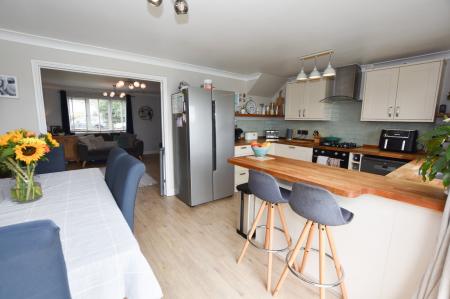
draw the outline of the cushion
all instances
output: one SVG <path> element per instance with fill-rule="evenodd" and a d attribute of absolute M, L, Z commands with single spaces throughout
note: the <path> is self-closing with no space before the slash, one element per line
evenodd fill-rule
<path fill-rule="evenodd" d="M 88 147 L 88 150 L 92 150 L 95 149 L 95 136 L 91 135 L 87 135 L 83 136 L 79 136 L 79 141 L 84 144 Z"/>
<path fill-rule="evenodd" d="M 136 135 L 127 133 L 120 133 L 117 140 L 118 144 L 121 148 L 131 148 L 133 147 L 136 140 Z"/>

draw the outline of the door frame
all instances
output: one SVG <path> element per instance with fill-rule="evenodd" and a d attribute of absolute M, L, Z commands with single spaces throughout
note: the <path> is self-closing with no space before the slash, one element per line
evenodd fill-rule
<path fill-rule="evenodd" d="M 154 75 L 135 73 L 87 66 L 68 64 L 63 63 L 39 60 L 31 60 L 33 80 L 34 84 L 36 107 L 39 131 L 42 133 L 47 132 L 47 126 L 45 112 L 45 108 L 41 73 L 41 69 L 47 69 L 76 72 L 80 73 L 98 75 L 117 77 L 122 77 L 139 80 L 151 81 L 160 83 L 161 105 L 161 123 L 162 143 L 165 150 L 163 160 L 164 167 L 163 175 L 160 179 L 160 183 L 164 188 L 164 196 L 174 195 L 174 175 L 173 164 L 173 157 L 172 150 L 173 146 L 172 135 L 170 131 L 171 125 L 171 119 L 166 115 L 171 115 L 170 106 L 170 97 L 168 90 L 167 77 Z"/>

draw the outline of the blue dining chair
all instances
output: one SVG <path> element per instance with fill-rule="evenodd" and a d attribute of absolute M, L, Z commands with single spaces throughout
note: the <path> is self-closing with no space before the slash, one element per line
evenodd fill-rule
<path fill-rule="evenodd" d="M 119 147 L 115 147 L 109 152 L 106 165 L 105 178 L 106 183 L 110 189 L 113 183 L 116 174 L 118 170 L 117 166 L 118 164 L 119 159 L 123 156 L 127 155 L 127 152 L 123 149 Z"/>
<path fill-rule="evenodd" d="M 128 224 L 132 231 L 134 227 L 134 210 L 137 190 L 139 182 L 145 171 L 145 167 L 143 163 L 130 155 L 121 156 L 117 163 L 117 171 L 112 186 L 110 189 L 116 202 Z"/>
<path fill-rule="evenodd" d="M 35 173 L 37 174 L 41 174 L 57 172 L 65 171 L 66 170 L 65 161 L 64 148 L 62 144 L 60 144 L 60 146 L 52 149 L 49 153 L 46 154 L 46 156 L 47 160 L 43 160 L 38 162 L 35 169 Z"/>
<path fill-rule="evenodd" d="M 50 220 L 39 220 L 29 222 L 0 227 L 0 298 L 17 299 L 29 298 L 38 299 L 71 299 L 66 267 L 61 245 L 59 234 L 59 228 Z"/>

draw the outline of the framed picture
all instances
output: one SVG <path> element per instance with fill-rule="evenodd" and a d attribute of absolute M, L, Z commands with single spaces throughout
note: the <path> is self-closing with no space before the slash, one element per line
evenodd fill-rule
<path fill-rule="evenodd" d="M 18 92 L 17 79 L 15 76 L 5 75 L 0 75 L 0 97 L 9 98 L 18 98 Z"/>

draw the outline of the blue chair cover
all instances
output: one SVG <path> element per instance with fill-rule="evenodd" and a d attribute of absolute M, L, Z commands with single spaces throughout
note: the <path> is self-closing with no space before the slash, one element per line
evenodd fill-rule
<path fill-rule="evenodd" d="M 111 188 L 113 196 L 116 202 L 132 231 L 134 227 L 134 211 L 136 195 L 139 182 L 145 171 L 145 167 L 143 163 L 130 155 L 121 156 L 117 163 L 117 171 Z"/>
<path fill-rule="evenodd" d="M 59 230 L 55 223 L 49 220 L 39 220 L 29 222 L 0 227 L 0 298 L 15 299 L 23 299 L 27 298 L 38 299 L 67 299 L 71 298 L 69 287 L 66 267 L 60 241 Z"/>
<path fill-rule="evenodd" d="M 292 193 L 289 200 L 289 203 L 292 209 L 299 215 L 307 219 L 320 224 L 334 226 L 348 224 L 353 218 L 353 213 L 343 208 L 340 208 L 332 194 L 328 190 L 315 186 L 302 183 L 295 183 L 293 186 Z"/>
<path fill-rule="evenodd" d="M 110 189 L 111 189 L 115 176 L 118 170 L 117 168 L 118 162 L 118 161 L 122 156 L 127 155 L 127 152 L 123 149 L 119 147 L 115 147 L 110 151 L 107 159 L 105 175 L 105 179 L 106 183 Z"/>
<path fill-rule="evenodd" d="M 66 169 L 65 161 L 64 148 L 62 144 L 60 144 L 60 146 L 52 149 L 49 153 L 46 154 L 46 156 L 47 160 L 43 160 L 38 162 L 35 169 L 35 173 L 37 174 L 41 174 L 57 172 L 65 171 Z"/>

